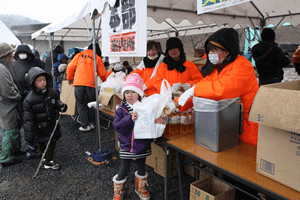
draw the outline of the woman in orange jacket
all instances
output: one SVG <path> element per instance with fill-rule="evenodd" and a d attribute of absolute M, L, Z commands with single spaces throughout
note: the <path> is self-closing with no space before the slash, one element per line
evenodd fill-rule
<path fill-rule="evenodd" d="M 153 84 L 159 93 L 163 79 L 167 80 L 172 88 L 172 91 L 175 92 L 184 90 L 184 91 L 190 88 L 195 84 L 200 81 L 203 77 L 196 65 L 190 61 L 186 60 L 185 51 L 184 53 L 183 45 L 180 39 L 175 37 L 167 39 L 166 46 L 166 55 L 161 64 L 160 64 L 154 77 Z"/>
<path fill-rule="evenodd" d="M 192 101 L 189 97 L 194 96 L 217 100 L 227 99 L 240 97 L 243 104 L 243 132 L 240 136 L 240 139 L 245 142 L 253 145 L 257 145 L 258 124 L 248 120 L 249 116 L 249 111 L 257 91 L 258 91 L 259 87 L 252 64 L 245 58 L 239 55 L 240 50 L 239 43 L 239 35 L 237 31 L 231 28 L 224 28 L 219 30 L 210 36 L 205 43 L 205 49 L 208 56 L 207 62 L 204 67 L 209 73 L 205 78 L 200 81 L 193 87 L 180 96 L 175 102 L 178 102 L 181 110 L 183 110 L 192 107 Z"/>
<path fill-rule="evenodd" d="M 144 81 L 144 84 L 143 89 L 146 96 L 150 96 L 155 93 L 158 93 L 157 89 L 154 87 L 153 83 L 153 79 L 159 65 L 160 65 L 164 58 L 164 55 L 161 53 L 160 44 L 152 40 L 147 41 L 147 56 L 143 58 L 142 62 L 138 65 L 136 69 L 132 72 L 130 73 L 136 73 L 140 75 Z"/>

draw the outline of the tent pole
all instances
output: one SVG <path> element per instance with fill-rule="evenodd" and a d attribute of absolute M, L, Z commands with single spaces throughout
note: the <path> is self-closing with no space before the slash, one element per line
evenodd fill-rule
<path fill-rule="evenodd" d="M 52 75 L 51 73 L 53 84 L 52 88 L 55 89 L 55 85 L 54 74 L 54 67 L 53 52 L 53 43 L 54 33 L 52 33 L 54 32 L 50 33 L 49 40 L 49 44 L 51 52 L 51 71 Z"/>
<path fill-rule="evenodd" d="M 92 26 L 93 44 L 93 48 L 94 66 L 95 82 L 95 86 L 96 104 L 96 120 L 97 122 L 96 129 L 98 133 L 99 145 L 99 149 L 101 152 L 101 142 L 100 125 L 100 121 L 99 108 L 98 91 L 98 85 L 97 76 L 98 78 L 97 70 L 96 53 L 96 43 L 95 26 L 95 17 L 93 14 L 92 19 Z"/>

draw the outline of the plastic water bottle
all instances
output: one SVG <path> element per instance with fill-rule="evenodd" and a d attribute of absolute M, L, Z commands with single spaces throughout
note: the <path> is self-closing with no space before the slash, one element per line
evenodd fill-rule
<path fill-rule="evenodd" d="M 180 135 L 185 135 L 187 134 L 187 130 L 188 118 L 189 117 L 187 113 L 188 112 L 183 112 L 182 114 L 181 112 L 180 119 Z"/>
<path fill-rule="evenodd" d="M 174 110 L 169 116 L 169 137 L 175 136 L 176 134 L 176 130 L 178 123 L 178 117 L 176 112 Z"/>
<path fill-rule="evenodd" d="M 175 133 L 173 134 L 177 136 L 180 135 L 180 121 L 181 113 L 178 108 L 177 110 L 176 108 L 175 113 L 175 122 L 173 126 L 174 130 L 173 132 Z"/>
<path fill-rule="evenodd" d="M 189 108 L 188 115 L 189 116 L 188 119 L 189 121 L 187 127 L 187 134 L 193 136 L 194 134 L 194 127 L 195 129 L 194 124 L 195 126 L 194 122 L 195 124 L 194 120 L 195 116 L 194 118 L 194 110 L 190 109 Z"/>
<path fill-rule="evenodd" d="M 167 117 L 163 117 L 164 121 L 165 121 L 166 125 L 163 135 L 163 137 L 168 138 L 170 129 L 169 118 L 169 116 L 165 116 Z"/>

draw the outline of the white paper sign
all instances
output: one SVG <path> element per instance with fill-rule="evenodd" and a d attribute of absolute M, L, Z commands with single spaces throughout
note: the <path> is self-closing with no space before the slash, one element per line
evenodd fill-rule
<path fill-rule="evenodd" d="M 197 0 L 197 13 L 198 15 L 201 14 L 214 11 L 220 9 L 232 6 L 243 3 L 251 1 L 252 0 Z"/>
<path fill-rule="evenodd" d="M 111 7 L 107 5 L 104 12 L 102 16 L 102 48 L 103 56 L 127 56 L 139 56 L 143 57 L 146 56 L 147 30 L 147 1 L 127 0 L 119 1 L 119 5 L 115 5 L 115 7 Z"/>

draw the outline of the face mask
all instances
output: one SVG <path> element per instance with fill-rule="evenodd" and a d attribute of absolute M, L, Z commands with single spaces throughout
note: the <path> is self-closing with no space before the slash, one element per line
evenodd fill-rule
<path fill-rule="evenodd" d="M 19 58 L 22 59 L 22 60 L 27 58 L 27 54 L 19 54 Z"/>
<path fill-rule="evenodd" d="M 158 54 L 154 55 L 156 56 L 150 57 L 152 56 L 146 56 L 151 60 L 155 60 L 158 56 Z"/>
<path fill-rule="evenodd" d="M 217 64 L 221 64 L 223 61 L 225 57 L 223 59 L 219 59 L 219 54 L 217 53 L 218 54 L 210 53 L 209 52 L 208 57 L 209 59 L 212 64 L 216 65 Z"/>

